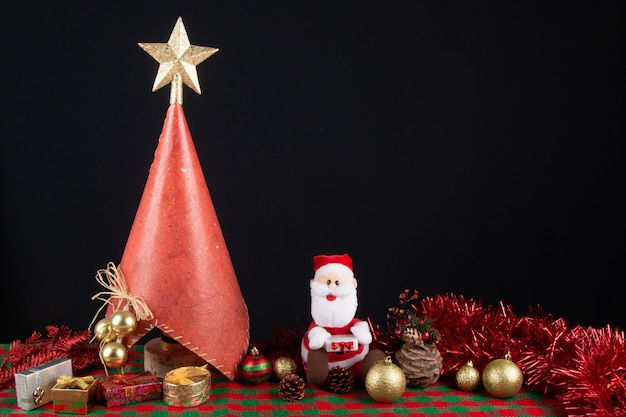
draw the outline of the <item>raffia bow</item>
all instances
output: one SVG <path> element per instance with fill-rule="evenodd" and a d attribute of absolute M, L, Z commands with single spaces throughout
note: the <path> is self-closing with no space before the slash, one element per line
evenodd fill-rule
<path fill-rule="evenodd" d="M 100 291 L 92 297 L 92 301 L 96 299 L 103 301 L 102 305 L 95 314 L 89 327 L 90 329 L 101 312 L 107 305 L 111 305 L 116 311 L 120 309 L 122 303 L 126 302 L 125 308 L 132 307 L 137 321 L 153 319 L 153 314 L 143 298 L 133 295 L 128 288 L 123 274 L 121 269 L 117 268 L 113 262 L 109 262 L 106 269 L 97 270 L 96 281 L 109 291 Z M 112 299 L 117 300 L 117 306 L 113 303 Z"/>

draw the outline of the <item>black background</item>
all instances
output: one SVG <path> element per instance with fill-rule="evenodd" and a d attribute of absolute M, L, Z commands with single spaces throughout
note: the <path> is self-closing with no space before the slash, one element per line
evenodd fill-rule
<path fill-rule="evenodd" d="M 90 297 L 101 289 L 93 276 L 110 261 L 119 263 L 143 189 L 168 106 L 169 87 L 151 93 L 158 63 L 136 45 L 140 42 L 167 42 L 177 17 L 182 17 L 192 44 L 220 48 L 219 52 L 198 66 L 202 96 L 184 87 L 184 110 L 246 303 L 250 311 L 252 341 L 268 341 L 272 324 L 309 322 L 309 283 L 313 254 L 347 252 L 352 256 L 359 285 L 359 315 L 380 323 L 403 289 L 419 289 L 421 298 L 450 292 L 492 303 L 509 303 L 522 315 L 533 305 L 578 325 L 626 327 L 626 304 L 620 282 L 625 278 L 624 163 L 624 18 L 615 2 L 494 2 L 490 5 L 478 2 L 222 2 L 72 3 L 39 1 L 6 6 L 2 14 L 2 194 L 3 282 L 0 333 L 4 342 L 27 336 L 49 324 L 66 324 L 77 330 L 87 327 L 100 304 Z"/>

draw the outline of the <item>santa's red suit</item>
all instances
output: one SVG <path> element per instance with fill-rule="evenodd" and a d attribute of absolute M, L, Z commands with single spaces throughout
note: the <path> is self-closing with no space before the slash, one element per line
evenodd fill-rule
<path fill-rule="evenodd" d="M 369 345 L 359 343 L 357 350 L 333 351 L 328 351 L 328 366 L 329 370 L 335 367 L 350 368 L 354 372 L 358 373 L 362 361 L 369 351 Z M 364 321 L 354 318 L 346 326 L 340 327 L 322 327 L 332 335 L 347 335 L 352 336 L 351 328 L 356 324 Z M 312 322 L 302 340 L 301 347 L 301 354 L 305 364 L 307 363 L 308 353 L 310 351 L 308 333 L 312 329 L 318 326 L 315 322 Z"/>

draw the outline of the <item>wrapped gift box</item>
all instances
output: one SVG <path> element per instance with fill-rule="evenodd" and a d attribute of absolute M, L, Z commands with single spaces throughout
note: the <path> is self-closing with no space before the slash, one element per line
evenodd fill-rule
<path fill-rule="evenodd" d="M 359 349 L 358 340 L 355 336 L 351 335 L 333 335 L 327 339 L 325 347 L 327 352 L 334 352 L 341 353 L 349 351 L 354 351 Z"/>
<path fill-rule="evenodd" d="M 53 409 L 55 413 L 89 414 L 91 404 L 95 401 L 95 396 L 98 384 L 96 379 L 92 377 L 84 377 L 80 378 L 76 377 L 61 376 L 57 381 L 56 385 L 52 389 Z"/>
<path fill-rule="evenodd" d="M 56 383 L 58 377 L 62 375 L 72 375 L 72 366 L 71 359 L 67 358 L 58 358 L 27 370 L 15 373 L 15 382 L 17 401 L 19 407 L 25 410 L 30 410 L 39 407 L 52 401 L 51 391 Z"/>
<path fill-rule="evenodd" d="M 151 372 L 145 371 L 145 372 L 121 374 L 106 377 L 98 380 L 99 384 L 100 397 L 105 401 L 107 407 L 112 407 L 127 404 L 159 399 L 162 399 L 163 387 L 162 382 Z"/>
<path fill-rule="evenodd" d="M 211 391 L 211 376 L 209 371 L 204 366 L 200 367 L 196 366 L 189 366 L 185 367 L 180 367 L 170 371 L 165 376 L 163 382 L 163 399 L 165 403 L 171 406 L 182 407 L 196 407 L 204 403 L 209 399 Z"/>

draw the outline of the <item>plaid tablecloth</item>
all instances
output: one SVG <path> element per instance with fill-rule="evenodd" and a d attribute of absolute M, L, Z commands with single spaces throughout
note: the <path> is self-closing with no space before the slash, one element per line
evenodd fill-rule
<path fill-rule="evenodd" d="M 163 400 L 151 401 L 107 408 L 102 404 L 94 404 L 89 415 L 108 417 L 148 416 L 155 417 L 236 416 L 246 417 L 261 416 L 275 417 L 282 416 L 405 416 L 428 417 L 442 416 L 449 417 L 519 417 L 562 416 L 558 402 L 524 389 L 510 399 L 496 399 L 484 391 L 466 392 L 440 382 L 425 388 L 408 388 L 399 400 L 389 404 L 375 402 L 364 388 L 356 388 L 348 394 L 334 394 L 314 386 L 306 386 L 303 400 L 296 402 L 288 402 L 281 399 L 278 390 L 278 382 L 272 380 L 260 385 L 249 385 L 230 381 L 219 374 L 213 374 L 211 384 L 211 396 L 205 404 L 191 408 L 169 407 Z M 21 410 L 17 405 L 15 389 L 0 390 L 0 416 L 12 416 L 35 415 L 41 417 L 58 416 L 53 412 L 51 403 L 30 411 Z M 134 346 L 129 352 L 129 359 L 123 372 L 143 372 L 143 346 Z M 86 373 L 95 376 L 104 376 L 104 369 L 93 369 Z M 4 356 L 8 347 L 0 344 L 0 357 Z"/>

